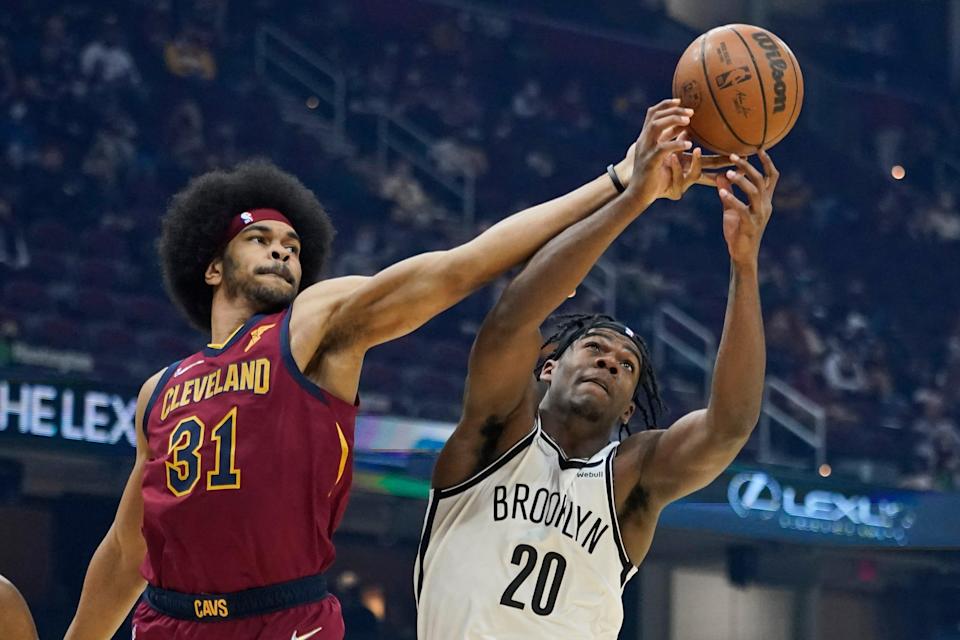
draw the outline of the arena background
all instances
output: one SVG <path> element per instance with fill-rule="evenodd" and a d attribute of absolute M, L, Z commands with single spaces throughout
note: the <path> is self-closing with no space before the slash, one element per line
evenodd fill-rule
<path fill-rule="evenodd" d="M 0 17 L 0 568 L 29 600 L 43 640 L 61 637 L 73 613 L 88 560 L 110 523 L 133 459 L 132 415 L 136 390 L 148 375 L 206 342 L 178 317 L 162 292 L 154 244 L 165 203 L 193 174 L 263 155 L 299 175 L 327 206 L 338 229 L 331 274 L 369 273 L 408 255 L 461 242 L 510 212 L 569 190 L 620 158 L 639 130 L 646 107 L 668 95 L 674 63 L 689 42 L 707 28 L 736 21 L 766 26 L 792 45 L 806 78 L 806 101 L 796 129 L 772 153 L 783 174 L 760 262 L 769 359 L 766 399 L 758 431 L 734 466 L 710 487 L 666 511 L 649 557 L 625 594 L 627 617 L 621 638 L 651 640 L 960 639 L 960 214 L 957 202 L 959 158 L 960 1 L 614 0 L 597 3 L 536 0 L 128 1 L 61 0 L 6 3 Z M 348 638 L 414 638 L 411 566 L 421 525 L 432 457 L 456 420 L 470 340 L 499 288 L 495 284 L 406 338 L 371 351 L 362 379 L 356 481 L 333 573 L 346 609 Z M 703 403 L 724 309 L 728 268 L 716 195 L 698 186 L 679 203 L 658 204 L 621 237 L 568 307 L 616 312 L 651 341 L 673 417 Z"/>

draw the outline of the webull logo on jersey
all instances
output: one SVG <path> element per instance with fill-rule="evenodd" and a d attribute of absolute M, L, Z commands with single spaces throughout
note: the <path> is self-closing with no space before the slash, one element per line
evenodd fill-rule
<path fill-rule="evenodd" d="M 511 487 L 500 485 L 494 487 L 493 518 L 495 522 L 508 519 L 525 521 L 559 529 L 563 535 L 577 542 L 592 555 L 597 545 L 610 528 L 598 515 L 573 503 L 568 496 L 541 487 L 532 492 L 528 484 L 518 483 Z"/>
<path fill-rule="evenodd" d="M 160 419 L 164 421 L 172 411 L 223 393 L 245 391 L 260 395 L 268 393 L 270 388 L 270 361 L 267 357 L 238 363 L 233 363 L 203 375 L 188 379 L 170 387 L 164 392 Z"/>
<path fill-rule="evenodd" d="M 728 501 L 735 512 L 742 518 L 775 519 L 781 528 L 833 535 L 881 540 L 891 539 L 901 543 L 906 543 L 906 531 L 914 524 L 915 514 L 902 502 L 857 495 L 850 496 L 835 491 L 811 490 L 801 500 L 795 487 L 783 485 L 770 475 L 760 472 L 738 474 L 731 479 L 727 493 Z"/>

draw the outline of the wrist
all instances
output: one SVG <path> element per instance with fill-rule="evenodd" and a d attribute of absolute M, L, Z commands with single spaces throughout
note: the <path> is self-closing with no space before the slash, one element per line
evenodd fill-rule
<path fill-rule="evenodd" d="M 733 271 L 739 278 L 748 277 L 755 279 L 758 277 L 758 257 L 749 257 L 751 258 L 739 259 L 731 259 L 731 267 Z"/>
<path fill-rule="evenodd" d="M 606 167 L 606 173 L 611 185 L 613 186 L 617 194 L 622 194 L 626 189 L 624 182 L 622 181 L 615 165 L 611 164 Z"/>
<path fill-rule="evenodd" d="M 657 198 L 647 193 L 640 186 L 628 185 L 621 197 L 622 198 L 632 201 L 635 206 L 644 209 L 650 206 Z"/>

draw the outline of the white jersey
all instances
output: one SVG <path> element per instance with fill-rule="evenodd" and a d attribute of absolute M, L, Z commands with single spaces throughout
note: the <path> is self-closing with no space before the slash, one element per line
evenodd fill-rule
<path fill-rule="evenodd" d="M 415 569 L 419 640 L 447 640 L 616 639 L 623 622 L 622 589 L 636 571 L 623 547 L 614 504 L 612 463 L 618 443 L 612 443 L 589 459 L 568 459 L 555 441 L 542 430 L 538 417 L 534 430 L 487 468 L 454 488 L 432 489 Z"/>

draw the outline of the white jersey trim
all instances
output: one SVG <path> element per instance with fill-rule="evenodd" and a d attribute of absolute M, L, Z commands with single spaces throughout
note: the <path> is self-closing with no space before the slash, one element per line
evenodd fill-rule
<path fill-rule="evenodd" d="M 612 448 L 606 459 L 606 484 L 609 510 L 610 510 L 613 525 L 613 534 L 623 567 L 620 576 L 620 585 L 622 590 L 630 578 L 637 568 L 630 560 L 624 544 L 623 544 L 619 520 L 616 508 L 614 486 L 614 477 L 613 462 L 617 452 L 619 445 Z"/>
<path fill-rule="evenodd" d="M 568 458 L 566 454 L 557 442 L 548 434 L 544 430 L 540 429 L 540 433 L 549 446 L 551 446 L 558 454 L 559 458 L 558 462 L 561 469 L 565 470 L 573 468 L 585 468 L 598 466 L 603 464 L 604 460 L 591 460 L 591 458 Z"/>
<path fill-rule="evenodd" d="M 441 498 L 460 493 L 477 484 L 508 462 L 533 441 L 540 429 L 539 417 L 535 421 L 533 429 L 514 445 L 489 465 L 465 480 L 451 487 L 441 489 L 435 488 L 431 490 Z"/>

